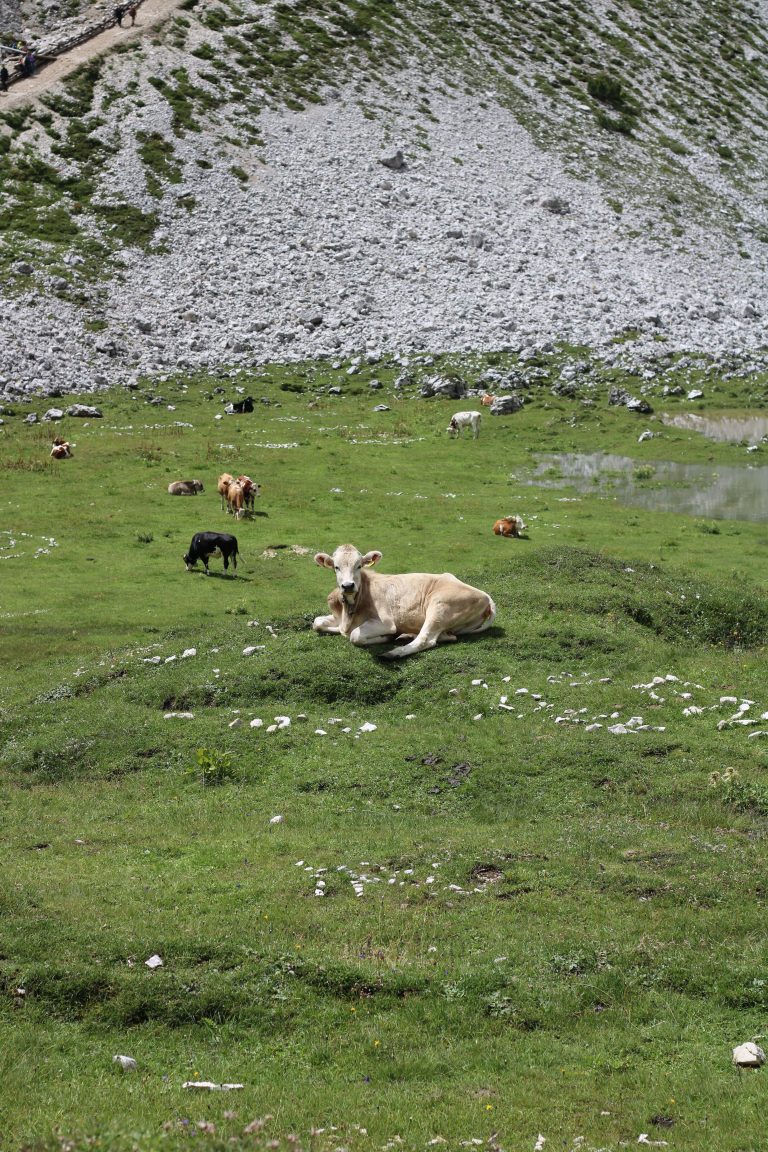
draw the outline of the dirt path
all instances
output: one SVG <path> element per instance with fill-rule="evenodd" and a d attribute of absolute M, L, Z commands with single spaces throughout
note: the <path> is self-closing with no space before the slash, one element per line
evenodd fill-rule
<path fill-rule="evenodd" d="M 36 76 L 19 81 L 11 87 L 6 96 L 0 96 L 0 111 L 6 111 L 33 101 L 83 64 L 105 53 L 118 44 L 137 39 L 149 29 L 160 24 L 175 10 L 180 7 L 182 0 L 145 0 L 139 9 L 136 26 L 113 26 L 71 49 L 43 68 Z"/>

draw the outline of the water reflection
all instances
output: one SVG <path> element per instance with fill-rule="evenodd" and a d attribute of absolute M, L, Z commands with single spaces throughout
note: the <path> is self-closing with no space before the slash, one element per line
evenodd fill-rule
<path fill-rule="evenodd" d="M 764 437 L 768 437 L 768 416 L 711 417 L 690 413 L 673 414 L 661 414 L 661 422 L 668 426 L 699 433 L 714 441 L 754 444 L 759 443 Z"/>
<path fill-rule="evenodd" d="M 718 467 L 660 462 L 645 464 L 629 457 L 598 453 L 594 454 L 565 454 L 542 457 L 528 483 L 539 487 L 554 488 L 568 484 L 580 492 L 613 496 L 622 503 L 657 511 L 669 511 L 701 518 L 758 521 L 768 521 L 768 467 Z"/>

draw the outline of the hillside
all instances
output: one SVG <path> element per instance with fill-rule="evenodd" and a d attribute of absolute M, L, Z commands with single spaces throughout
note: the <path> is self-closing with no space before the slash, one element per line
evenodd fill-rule
<path fill-rule="evenodd" d="M 663 2 L 454 3 L 220 2 L 186 0 L 166 26 L 94 63 L 34 104 L 5 114 L 0 139 L 1 394 L 89 390 L 158 372 L 398 350 L 528 349 L 559 341 L 590 346 L 632 369 L 684 349 L 735 359 L 746 369 L 768 363 L 764 292 L 767 269 L 768 3 L 698 1 L 684 6 Z M 407 166 L 392 172 L 379 163 L 400 148 Z"/>

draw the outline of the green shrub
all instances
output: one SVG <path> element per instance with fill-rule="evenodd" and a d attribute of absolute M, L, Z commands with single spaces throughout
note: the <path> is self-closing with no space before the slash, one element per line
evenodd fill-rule
<path fill-rule="evenodd" d="M 605 73 L 599 73 L 589 77 L 587 84 L 587 90 L 593 98 L 620 110 L 625 106 L 625 94 L 621 81 Z"/>
<path fill-rule="evenodd" d="M 219 785 L 234 778 L 236 774 L 231 762 L 231 753 L 207 748 L 198 748 L 196 756 L 197 765 L 189 768 L 189 774 L 199 779 L 204 787 Z"/>

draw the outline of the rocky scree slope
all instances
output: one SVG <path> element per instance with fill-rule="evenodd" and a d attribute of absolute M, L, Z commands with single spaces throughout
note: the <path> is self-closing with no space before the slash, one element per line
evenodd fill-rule
<path fill-rule="evenodd" d="M 43 99 L 44 106 L 5 115 L 0 141 L 0 336 L 5 350 L 0 385 L 4 396 L 94 389 L 149 373 L 399 349 L 528 349 L 554 340 L 589 345 L 632 367 L 678 350 L 740 356 L 746 365 L 766 364 L 768 308 L 764 303 L 768 230 L 764 173 L 768 168 L 768 3 L 694 1 L 686 6 L 641 0 L 613 6 L 600 0 L 390 2 L 187 0 L 162 30 L 90 66 Z M 397 171 L 380 164 L 399 148 L 406 164 Z"/>

